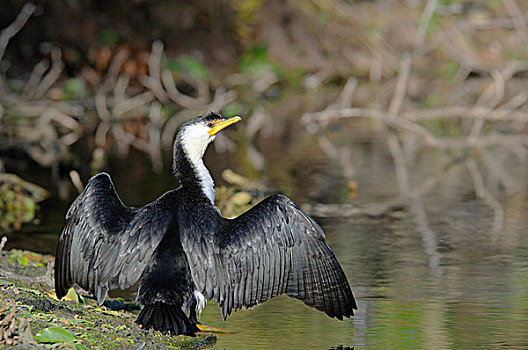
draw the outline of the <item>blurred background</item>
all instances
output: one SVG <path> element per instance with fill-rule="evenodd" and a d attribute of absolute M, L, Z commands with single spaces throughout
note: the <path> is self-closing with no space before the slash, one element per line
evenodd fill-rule
<path fill-rule="evenodd" d="M 204 157 L 217 185 L 217 204 L 228 218 L 239 214 L 270 193 L 281 192 L 289 196 L 324 227 L 329 242 L 343 266 L 360 305 L 356 318 L 340 323 L 283 296 L 249 311 L 236 313 L 223 323 L 217 307 L 209 305 L 201 322 L 237 332 L 218 337 L 217 348 L 292 348 L 306 346 L 321 348 L 528 348 L 527 153 L 528 147 L 528 2 L 516 0 L 389 0 L 385 1 L 319 0 L 205 0 L 193 1 L 145 0 L 121 1 L 77 0 L 39 1 L 3 0 L 0 7 L 0 233 L 7 238 L 6 250 L 15 248 L 53 254 L 67 208 L 91 175 L 104 170 L 110 173 L 125 204 L 139 207 L 179 184 L 171 177 L 171 146 L 179 123 L 210 110 L 243 117 L 243 121 L 219 136 Z"/>

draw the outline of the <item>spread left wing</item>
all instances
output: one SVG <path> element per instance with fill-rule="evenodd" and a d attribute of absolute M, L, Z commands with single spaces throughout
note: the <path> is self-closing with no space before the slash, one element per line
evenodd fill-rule
<path fill-rule="evenodd" d="M 155 201 L 141 208 L 128 207 L 123 204 L 117 194 L 109 175 L 105 173 L 101 173 L 91 178 L 84 190 L 71 205 L 66 216 L 66 223 L 59 240 L 56 252 L 55 269 L 55 286 L 57 297 L 62 298 L 72 284 L 76 283 L 96 296 L 99 304 L 103 303 L 109 290 L 119 288 L 124 289 L 134 284 L 140 277 L 151 256 L 167 230 L 173 218 L 172 210 L 175 191 L 166 193 Z"/>

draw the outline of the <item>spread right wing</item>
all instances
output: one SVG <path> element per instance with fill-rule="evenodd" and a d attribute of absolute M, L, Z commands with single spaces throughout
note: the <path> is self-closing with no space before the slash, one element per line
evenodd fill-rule
<path fill-rule="evenodd" d="M 184 218 L 179 222 L 183 248 L 186 252 L 194 282 L 198 290 L 208 299 L 213 299 L 218 302 L 224 319 L 233 311 L 244 307 L 248 308 L 284 293 L 290 296 L 301 300 L 306 304 L 339 319 L 353 315 L 353 310 L 357 308 L 355 300 L 346 277 L 334 254 L 325 241 L 325 236 L 320 226 L 285 196 L 274 195 L 267 198 L 239 217 L 231 220 L 224 219 L 218 227 L 205 227 L 186 224 Z"/>

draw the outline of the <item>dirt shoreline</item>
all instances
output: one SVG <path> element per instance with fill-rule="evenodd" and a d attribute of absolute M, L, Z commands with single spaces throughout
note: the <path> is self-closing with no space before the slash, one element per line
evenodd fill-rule
<path fill-rule="evenodd" d="M 57 301 L 54 295 L 47 265 L 54 258 L 27 251 L 12 250 L 0 252 L 0 346 L 9 345 L 22 349 L 33 347 L 47 348 L 102 349 L 197 349 L 213 346 L 216 341 L 216 335 L 209 333 L 202 333 L 195 337 L 162 335 L 159 331 L 145 331 L 134 323 L 137 311 L 114 311 L 104 306 L 99 308 L 93 299 L 86 297 L 79 301 L 71 300 Z M 124 301 L 124 305 L 132 305 L 130 301 Z M 45 329 L 52 329 L 49 331 L 41 332 Z M 17 274 L 23 278 L 16 278 Z M 26 281 L 23 277 L 30 277 Z"/>

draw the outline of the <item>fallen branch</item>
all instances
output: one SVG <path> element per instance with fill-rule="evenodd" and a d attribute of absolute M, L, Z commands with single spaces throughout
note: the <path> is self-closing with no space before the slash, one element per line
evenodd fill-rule
<path fill-rule="evenodd" d="M 449 107 L 445 107 L 402 112 L 402 117 L 410 121 L 418 121 L 428 119 L 450 119 L 454 118 L 467 119 L 474 119 L 473 113 L 482 115 L 482 118 L 488 121 L 516 121 L 525 123 L 528 122 L 528 111 L 523 111 L 505 108 L 506 106 L 490 110 L 489 108 L 481 107 L 476 107 L 453 106 Z"/>
<path fill-rule="evenodd" d="M 301 120 L 305 125 L 313 122 L 326 123 L 332 120 L 340 118 L 348 118 L 365 117 L 381 121 L 394 127 L 411 133 L 417 136 L 424 141 L 427 145 L 441 147 L 442 145 L 437 137 L 425 128 L 413 122 L 400 118 L 394 118 L 393 114 L 378 109 L 360 108 L 342 108 L 344 109 L 324 110 L 320 112 L 306 113 L 302 116 Z"/>

